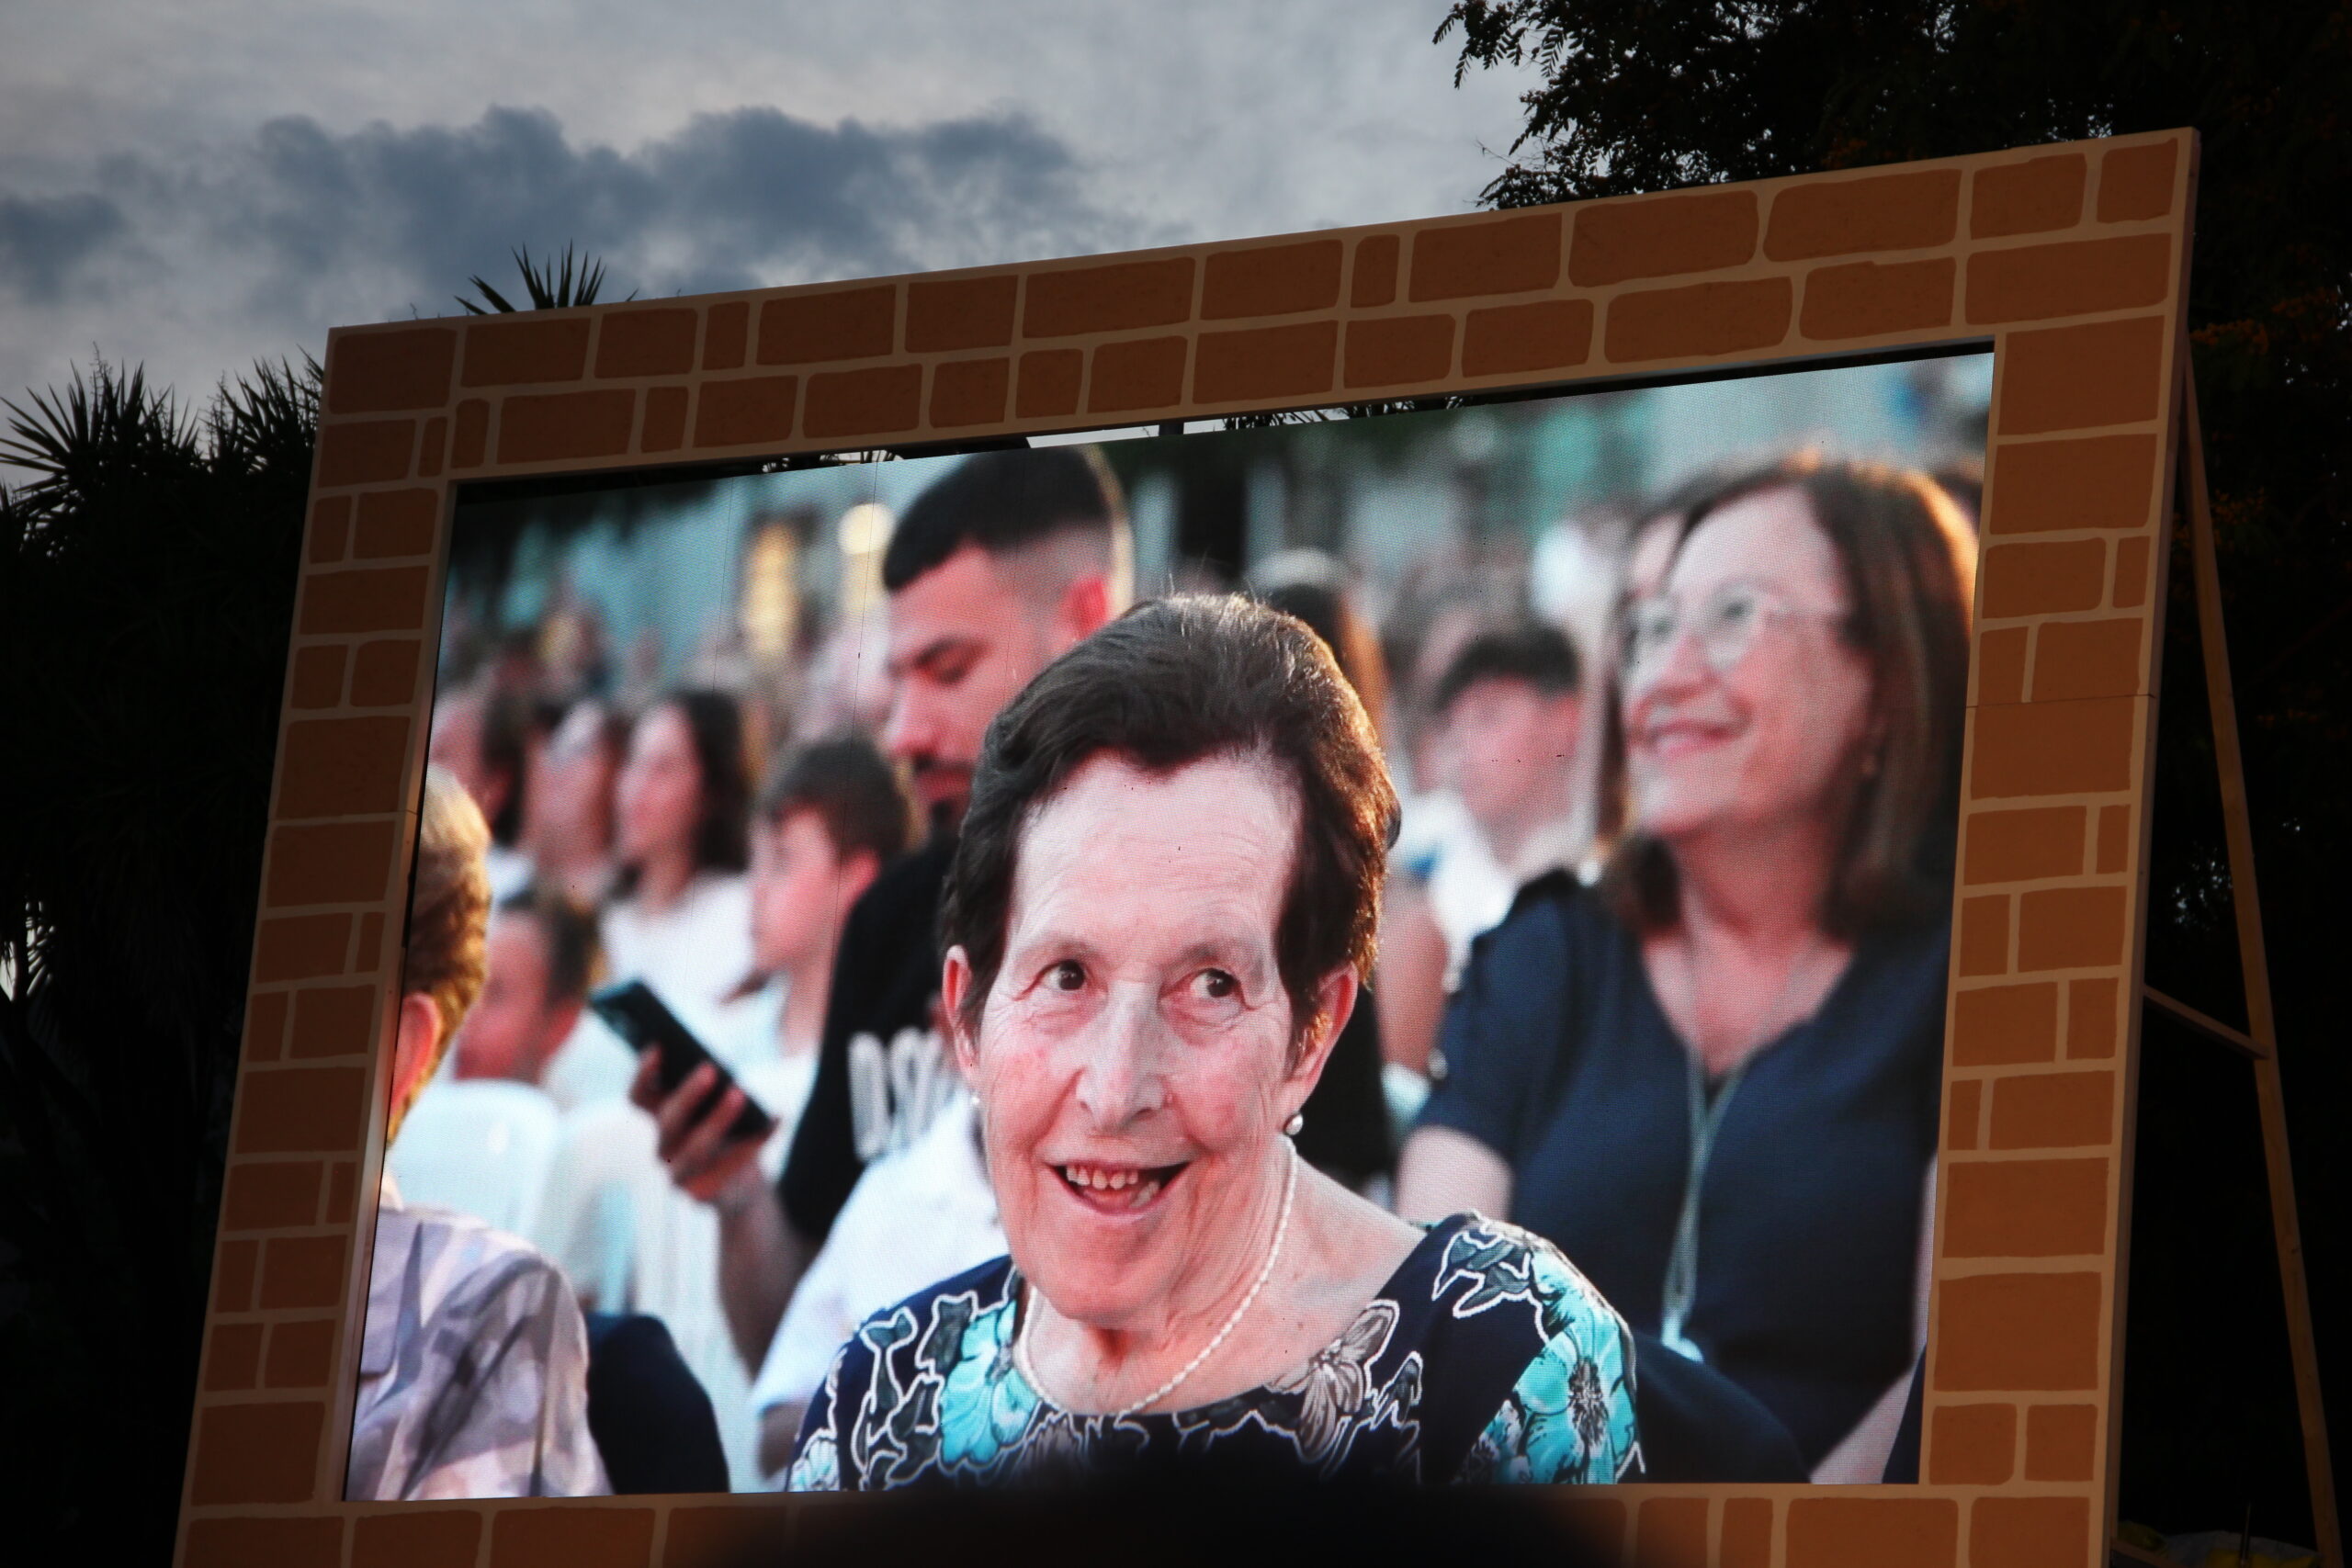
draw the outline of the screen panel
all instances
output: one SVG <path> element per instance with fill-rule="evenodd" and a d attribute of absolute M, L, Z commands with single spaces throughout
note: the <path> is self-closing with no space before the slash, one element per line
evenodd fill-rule
<path fill-rule="evenodd" d="M 1995 350 L 1992 427 L 1965 758 L 1921 1487 L 1895 1493 L 1699 1487 L 1709 1551 L 1735 1562 L 1758 1545 L 1791 1561 L 2004 1561 L 2020 1540 L 2066 1562 L 2092 1555 L 2107 1513 L 2119 1266 L 2154 639 L 2193 141 L 2177 133 L 1873 172 L 1143 256 L 481 323 L 352 330 L 334 338 L 232 1164 L 190 1484 L 190 1558 L 268 1538 L 342 1541 L 349 1381 L 381 1144 L 399 937 L 430 705 L 429 639 L 451 560 L 451 480 L 1188 418 L 1364 397 L 1419 396 L 1990 338 Z M 619 1500 L 589 1507 L 621 1537 L 686 1543 L 698 1511 Z M 1688 1508 L 1651 1488 L 1603 1503 L 1626 1542 L 1689 1529 Z M 471 1504 L 499 1558 L 558 1526 Z M 368 1514 L 359 1539 L 410 1524 Z"/>

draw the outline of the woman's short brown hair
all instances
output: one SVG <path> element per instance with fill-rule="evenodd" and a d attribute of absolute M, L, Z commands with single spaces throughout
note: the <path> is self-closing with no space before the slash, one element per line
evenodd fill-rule
<path fill-rule="evenodd" d="M 433 999 L 438 1017 L 435 1067 L 483 987 L 487 970 L 485 933 L 492 899 L 485 862 L 491 834 L 479 808 L 453 776 L 435 767 L 426 773 L 408 915 L 401 983 L 403 995 L 423 994 Z M 392 1107 L 391 1126 L 396 1130 L 409 1107 L 404 1103 Z M 432 1077 L 429 1066 L 418 1086 Z"/>
<path fill-rule="evenodd" d="M 943 943 L 963 947 L 975 975 L 960 1021 L 973 1032 L 1002 961 L 1021 836 L 1038 811 L 1087 761 L 1109 753 L 1160 775 L 1216 756 L 1261 757 L 1291 781 L 1300 804 L 1299 834 L 1275 934 L 1277 962 L 1293 1010 L 1295 1048 L 1320 1026 L 1319 983 L 1342 964 L 1371 974 L 1387 851 L 1396 833 L 1398 805 L 1364 708 L 1323 641 L 1300 620 L 1237 595 L 1167 598 L 1140 604 L 1054 661 L 1003 709 L 988 728 L 942 909 Z"/>
<path fill-rule="evenodd" d="M 1850 608 L 1842 626 L 1843 639 L 1870 663 L 1872 728 L 1880 741 L 1874 771 L 1859 779 L 1820 919 L 1828 931 L 1841 937 L 1946 913 L 1950 905 L 1977 543 L 1966 514 L 1924 473 L 1879 464 L 1835 460 L 1807 451 L 1735 474 L 1687 498 L 1676 511 L 1676 552 L 1709 516 L 1739 501 L 1783 488 L 1799 491 L 1837 557 Z M 1634 823 L 1615 847 L 1602 885 L 1621 917 L 1639 931 L 1665 929 L 1678 919 L 1678 885 L 1670 852 Z M 1623 760 L 1622 705 L 1613 703 L 1610 760 Z"/>

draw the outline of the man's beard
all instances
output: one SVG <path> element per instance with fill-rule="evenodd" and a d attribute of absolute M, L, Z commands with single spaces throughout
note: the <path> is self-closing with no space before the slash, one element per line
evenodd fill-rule
<path fill-rule="evenodd" d="M 958 828 L 968 804 L 973 770 L 966 766 L 945 762 L 931 758 L 916 758 L 909 766 L 910 782 L 918 802 L 922 804 L 927 825 L 933 834 L 953 834 Z M 943 795 L 934 795 L 933 790 L 924 788 L 925 784 L 951 785 Z"/>

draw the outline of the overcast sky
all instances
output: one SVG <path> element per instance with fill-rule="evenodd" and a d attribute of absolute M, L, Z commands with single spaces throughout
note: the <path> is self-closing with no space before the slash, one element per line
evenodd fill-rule
<path fill-rule="evenodd" d="M 510 246 L 580 243 L 606 258 L 615 298 L 790 283 L 1378 221 L 1469 209 L 1516 132 L 1522 80 L 1487 73 L 1453 86 L 1453 48 L 1430 43 L 1446 0 L 722 0 L 660 6 L 568 0 L 0 0 L 0 398 L 58 382 L 96 351 L 194 394 L 256 357 L 319 348 L 330 325 L 450 312 L 469 274 L 511 280 Z"/>

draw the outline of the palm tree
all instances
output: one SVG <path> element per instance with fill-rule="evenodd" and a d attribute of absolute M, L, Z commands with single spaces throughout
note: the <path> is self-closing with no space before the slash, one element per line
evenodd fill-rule
<path fill-rule="evenodd" d="M 175 1525 L 254 937 L 264 836 L 322 377 L 308 354 L 223 379 L 198 407 L 104 359 L 55 389 L 1 402 L 0 462 L 28 477 L 0 486 L 0 645 L 8 679 L 6 762 L 0 766 L 0 1380 L 10 1418 L 0 1426 L 0 1471 L 32 1506 L 14 1521 L 25 1559 L 162 1561 Z M 473 276 L 472 314 L 594 303 L 605 268 L 568 245 L 560 259 L 516 251 L 527 307 Z"/>
<path fill-rule="evenodd" d="M 560 262 L 550 257 L 535 264 L 526 245 L 512 253 L 522 274 L 529 306 L 516 306 L 477 274 L 468 279 L 480 295 L 481 302 L 458 295 L 457 301 L 469 315 L 568 308 L 595 303 L 606 273 L 603 261 L 584 255 L 578 258 L 576 274 L 573 244 L 568 242 Z M 626 298 L 635 299 L 636 290 Z"/>
<path fill-rule="evenodd" d="M 316 421 L 320 367 L 306 355 L 224 379 L 200 409 L 105 361 L 64 388 L 6 403 L 0 457 L 31 477 L 0 491 L 0 639 L 9 674 L 7 763 L 0 769 L 0 1379 L 10 1417 L 0 1428 L 0 1464 L 30 1508 L 19 1517 L 27 1559 L 158 1560 L 168 1553 L 194 1385 L 256 906 L 266 815 Z"/>

